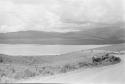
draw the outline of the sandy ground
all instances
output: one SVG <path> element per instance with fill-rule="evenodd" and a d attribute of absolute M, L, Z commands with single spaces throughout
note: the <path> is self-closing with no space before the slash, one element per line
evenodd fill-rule
<path fill-rule="evenodd" d="M 97 68 L 85 69 L 86 70 L 82 69 L 78 70 L 66 73 L 67 74 L 61 74 L 53 76 L 47 77 L 39 77 L 31 79 L 18 81 L 18 82 L 25 83 L 58 83 L 73 84 L 125 84 L 125 55 L 118 55 L 120 56 L 122 60 L 121 63 L 113 65 Z"/>

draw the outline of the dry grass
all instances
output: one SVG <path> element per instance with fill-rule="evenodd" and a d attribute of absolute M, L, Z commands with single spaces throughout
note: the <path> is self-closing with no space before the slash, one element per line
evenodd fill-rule
<path fill-rule="evenodd" d="M 22 57 L 18 57 L 22 59 L 18 62 L 19 59 L 16 60 L 16 59 L 12 57 L 10 60 L 7 55 L 7 60 L 8 58 L 9 62 L 4 60 L 2 61 L 4 62 L 0 64 L 0 82 L 12 82 L 12 80 L 16 80 L 25 79 L 32 77 L 35 77 L 40 75 L 41 76 L 48 76 L 57 74 L 61 73 L 65 73 L 71 71 L 82 68 L 88 68 L 90 67 L 101 66 L 113 64 L 108 61 L 106 62 L 102 62 L 98 64 L 94 64 L 92 61 L 92 60 L 91 56 L 86 56 L 88 57 L 84 56 L 72 56 L 76 59 L 72 60 L 73 58 L 72 59 L 68 59 L 69 61 L 66 60 L 66 61 L 63 62 L 62 60 L 61 62 L 54 60 L 56 59 L 52 59 L 51 62 L 49 62 L 43 63 L 43 61 L 40 65 L 40 59 L 44 60 L 46 60 L 39 57 L 37 58 L 37 56 L 34 60 L 33 57 L 27 57 L 27 58 L 26 60 L 25 58 L 25 62 L 24 60 L 25 56 L 24 58 Z M 33 62 L 28 63 L 29 60 L 27 60 L 32 58 L 32 59 Z M 4 55 L 4 59 L 6 58 Z M 39 59 L 37 62 L 37 60 L 39 58 Z M 14 61 L 13 63 L 13 59 L 14 60 Z M 101 53 L 100 55 L 102 55 Z M 45 58 L 44 56 L 43 58 Z M 67 57 L 65 58 L 67 59 Z M 38 62 L 38 64 L 36 63 Z M 17 57 L 16 58 L 19 58 Z M 11 63 L 10 61 L 11 60 Z M 54 61 L 56 62 L 53 62 Z"/>
<path fill-rule="evenodd" d="M 94 64 L 92 60 L 92 57 L 95 56 L 101 57 L 102 56 L 106 53 L 102 52 L 94 53 L 87 52 L 89 53 L 84 52 L 86 53 L 79 51 L 81 52 L 67 54 L 56 56 L 57 55 L 53 56 L 10 56 L 1 54 L 0 57 L 0 81 L 1 83 L 12 82 L 16 80 L 25 79 L 32 77 L 41 76 L 48 76 L 57 74 L 62 73 L 64 73 L 75 70 L 82 68 L 87 68 L 101 66 L 109 65 L 114 64 L 119 62 L 114 62 L 104 61 L 97 64 Z M 116 46 L 117 48 L 119 47 L 117 46 Z M 106 49 L 105 47 L 104 49 Z M 114 47 L 113 48 L 114 50 Z"/>

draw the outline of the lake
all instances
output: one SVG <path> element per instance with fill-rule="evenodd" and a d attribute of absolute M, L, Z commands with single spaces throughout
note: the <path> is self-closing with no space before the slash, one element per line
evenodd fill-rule
<path fill-rule="evenodd" d="M 47 45 L 33 44 L 0 44 L 0 52 L 1 54 L 14 55 L 28 55 L 26 56 L 35 55 L 56 55 L 63 54 L 76 51 L 89 49 L 94 48 L 106 46 L 109 46 L 107 45 Z"/>

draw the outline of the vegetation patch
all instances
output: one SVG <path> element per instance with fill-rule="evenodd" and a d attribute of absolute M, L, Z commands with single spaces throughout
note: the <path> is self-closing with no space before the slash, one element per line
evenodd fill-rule
<path fill-rule="evenodd" d="M 15 80 L 26 79 L 31 77 L 42 76 L 48 76 L 57 74 L 61 73 L 65 73 L 67 72 L 76 70 L 82 68 L 86 68 L 84 69 L 98 66 L 104 66 L 118 63 L 122 60 L 120 58 L 112 55 L 113 54 L 108 53 L 104 54 L 100 56 L 91 56 L 86 59 L 90 61 L 82 60 L 81 61 L 81 57 L 79 61 L 65 63 L 53 65 L 48 64 L 48 65 L 37 64 L 36 61 L 37 63 L 36 57 L 35 59 L 35 63 L 31 62 L 33 63 L 29 65 L 23 63 L 26 63 L 27 63 L 27 59 L 26 62 L 23 60 L 23 62 L 20 59 L 19 63 L 15 64 L 13 63 L 17 62 L 15 58 L 14 60 L 5 56 L 1 56 L 0 59 L 0 81 L 1 83 L 10 82 L 11 79 Z M 34 62 L 33 58 L 32 56 L 32 59 Z M 24 64 L 21 64 L 22 63 Z"/>

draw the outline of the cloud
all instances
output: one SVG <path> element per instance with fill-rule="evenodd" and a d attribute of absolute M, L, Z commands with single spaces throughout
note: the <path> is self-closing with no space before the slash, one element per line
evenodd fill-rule
<path fill-rule="evenodd" d="M 113 23 L 118 22 L 123 20 L 123 9 L 121 3 L 122 0 L 5 0 L 0 0 L 0 32 L 12 32 L 30 30 L 38 30 L 52 32 L 62 32 L 77 31 L 84 30 L 82 29 L 92 25 L 91 22 L 96 22 L 96 23 L 100 22 L 107 23 L 111 22 Z"/>
<path fill-rule="evenodd" d="M 60 21 L 60 17 L 54 13 L 52 12 L 44 6 L 39 5 L 27 4 L 19 4 L 17 5 L 11 2 L 5 2 L 0 4 L 4 4 L 4 6 L 2 6 L 3 10 L 0 10 L 1 14 L 0 16 L 1 20 L 0 23 L 1 25 L 0 32 L 15 31 L 21 31 L 22 29 L 25 30 L 32 30 L 30 29 L 36 30 L 40 30 L 49 31 L 53 29 L 50 29 L 61 23 Z"/>

